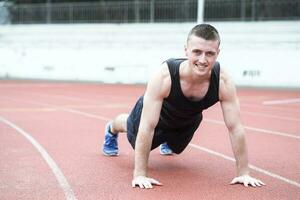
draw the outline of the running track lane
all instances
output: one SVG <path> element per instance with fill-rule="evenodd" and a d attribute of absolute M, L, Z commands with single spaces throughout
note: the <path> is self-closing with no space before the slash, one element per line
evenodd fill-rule
<path fill-rule="evenodd" d="M 99 149 L 95 149 L 95 146 L 99 147 L 99 142 L 96 138 L 102 141 L 102 135 L 99 135 L 99 130 L 103 129 L 105 121 L 70 112 L 59 110 L 39 111 L 7 111 L 1 113 L 32 134 L 45 148 L 58 164 L 68 179 L 72 188 L 79 199 L 94 199 L 102 197 L 108 199 L 131 199 L 146 198 L 179 199 L 201 198 L 212 199 L 238 199 L 242 196 L 253 199 L 290 199 L 299 195 L 299 189 L 292 187 L 274 179 L 254 172 L 254 174 L 261 177 L 269 186 L 258 189 L 251 188 L 247 189 L 239 186 L 228 186 L 227 184 L 231 179 L 234 172 L 234 164 L 218 158 L 189 147 L 183 155 L 171 157 L 162 157 L 158 155 L 157 151 L 153 151 L 150 162 L 150 174 L 156 177 L 161 177 L 158 179 L 166 185 L 162 187 L 159 187 L 155 190 L 142 192 L 138 190 L 130 188 L 133 153 L 122 135 L 120 146 L 122 155 L 118 158 L 106 158 L 99 153 Z M 127 108 L 90 108 L 76 109 L 83 113 L 88 113 L 103 116 L 109 117 L 120 111 L 125 111 L 129 109 Z M 34 101 L 56 105 L 62 105 L 62 100 L 57 98 L 39 100 L 41 99 L 35 97 Z M 85 86 L 72 92 L 79 95 L 81 99 L 87 99 L 80 90 L 89 87 Z M 117 100 L 105 98 L 112 104 L 120 101 L 125 102 L 129 98 L 125 97 Z M 55 87 L 51 86 L 53 90 L 47 91 L 47 95 L 58 94 Z M 33 107 L 33 104 L 19 103 L 24 107 Z M 197 137 L 205 136 L 201 129 Z M 199 143 L 200 139 L 196 138 L 192 143 Z M 89 91 L 88 96 L 92 96 L 93 89 Z M 65 101 L 70 105 L 76 101 L 69 102 Z M 101 89 L 94 86 L 100 93 Z M 119 171 L 119 177 L 114 173 Z M 99 102 L 103 102 L 100 95 Z M 134 101 L 127 101 L 128 105 Z M 225 144 L 215 146 L 229 146 Z M 33 125 L 31 122 L 38 122 Z M 29 98 L 25 94 L 24 98 Z M 59 139 L 63 137 L 63 142 Z M 130 91 L 134 90 L 133 86 Z M 215 125 L 210 128 L 214 129 Z"/>

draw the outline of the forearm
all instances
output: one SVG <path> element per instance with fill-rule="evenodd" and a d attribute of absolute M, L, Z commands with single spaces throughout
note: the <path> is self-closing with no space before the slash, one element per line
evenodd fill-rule
<path fill-rule="evenodd" d="M 248 155 L 246 141 L 244 133 L 244 129 L 241 127 L 234 130 L 230 133 L 230 135 L 232 146 L 233 152 L 236 160 L 237 174 L 239 176 L 249 174 L 248 159 Z"/>
<path fill-rule="evenodd" d="M 152 141 L 153 137 L 153 133 L 151 134 L 142 133 L 138 133 L 135 146 L 135 160 L 134 177 L 141 176 L 147 176 L 147 169 L 149 156 L 151 148 Z"/>

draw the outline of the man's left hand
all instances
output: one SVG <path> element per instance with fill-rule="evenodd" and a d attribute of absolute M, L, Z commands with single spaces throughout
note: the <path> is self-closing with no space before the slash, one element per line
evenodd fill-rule
<path fill-rule="evenodd" d="M 264 183 L 263 182 L 248 175 L 243 175 L 241 176 L 235 177 L 231 182 L 230 184 L 236 184 L 241 183 L 239 184 L 244 184 L 245 187 L 248 187 L 248 185 L 253 186 L 251 187 L 262 186 L 266 184 Z"/>

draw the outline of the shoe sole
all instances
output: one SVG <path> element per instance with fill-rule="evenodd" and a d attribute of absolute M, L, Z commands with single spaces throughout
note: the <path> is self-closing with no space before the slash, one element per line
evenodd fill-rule
<path fill-rule="evenodd" d="M 109 154 L 102 151 L 102 154 L 109 157 L 119 156 L 119 153 L 117 153 Z"/>
<path fill-rule="evenodd" d="M 166 153 L 160 152 L 160 155 L 166 156 L 170 156 L 174 154 L 172 153 Z"/>

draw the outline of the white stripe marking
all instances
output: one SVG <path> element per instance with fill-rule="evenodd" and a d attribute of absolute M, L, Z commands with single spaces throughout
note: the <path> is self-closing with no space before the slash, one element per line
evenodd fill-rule
<path fill-rule="evenodd" d="M 283 181 L 287 183 L 295 186 L 299 188 L 300 188 L 300 183 L 297 182 L 286 178 L 279 175 L 275 174 L 271 172 L 260 168 L 253 165 L 249 165 L 249 169 L 250 167 L 251 169 L 264 174 L 272 177 L 273 178 Z M 214 151 L 197 145 L 191 143 L 188 145 L 196 149 L 200 150 L 218 157 L 220 157 L 227 160 L 235 162 L 235 159 L 231 157 L 225 155 Z"/>
<path fill-rule="evenodd" d="M 284 114 L 286 112 L 290 112 L 288 113 L 294 114 L 294 113 L 298 114 L 300 113 L 300 109 L 295 109 L 281 106 L 278 106 L 274 107 L 268 107 L 272 110 L 270 111 L 280 111 Z M 263 109 L 267 108 L 267 107 L 263 105 L 259 105 L 247 103 L 242 102 L 241 105 L 241 107 L 247 107 L 261 109 L 259 110 Z M 271 110 L 267 111 L 266 110 L 264 111 L 268 112 Z"/>
<path fill-rule="evenodd" d="M 274 115 L 259 113 L 244 111 L 242 111 L 242 114 L 246 114 L 254 116 L 259 116 L 268 118 L 272 118 L 284 120 L 291 121 L 300 121 L 300 119 L 297 118 L 287 117 L 282 116 Z"/>
<path fill-rule="evenodd" d="M 300 139 L 300 136 L 298 136 L 294 135 L 281 132 L 268 130 L 266 129 L 262 129 L 248 126 L 244 126 L 244 128 L 252 131 L 264 133 L 269 134 L 282 136 L 291 138 L 296 139 Z M 217 120 L 209 119 L 205 119 L 202 121 L 204 121 L 217 124 L 224 125 L 225 125 L 225 123 L 221 121 Z"/>
<path fill-rule="evenodd" d="M 277 100 L 265 101 L 264 100 L 263 105 L 274 105 L 283 104 L 298 103 L 300 102 L 300 98 L 295 98 L 293 99 L 289 99 Z"/>
<path fill-rule="evenodd" d="M 72 109 L 60 108 L 60 110 L 61 110 L 73 113 L 79 114 L 87 117 L 94 118 L 106 121 L 108 121 L 111 119 L 104 117 L 88 113 L 79 111 L 77 110 Z"/>
<path fill-rule="evenodd" d="M 17 131 L 19 133 L 22 135 L 36 148 L 43 158 L 47 163 L 51 169 L 63 191 L 67 200 L 76 200 L 76 198 L 69 184 L 64 176 L 62 172 L 59 168 L 55 162 L 50 156 L 47 152 L 31 135 L 27 133 L 22 129 L 15 125 L 11 122 L 7 120 L 0 116 L 0 119 L 1 121 Z"/>

